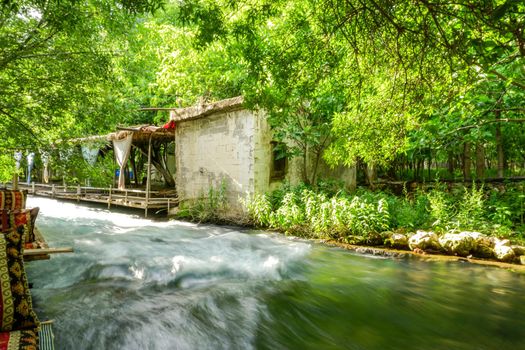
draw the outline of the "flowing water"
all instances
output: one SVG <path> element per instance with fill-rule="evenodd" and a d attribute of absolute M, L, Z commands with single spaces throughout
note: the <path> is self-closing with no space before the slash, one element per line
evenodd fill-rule
<path fill-rule="evenodd" d="M 174 221 L 164 222 L 146 220 L 137 216 L 38 198 L 31 198 L 28 205 L 42 207 L 37 224 L 51 246 L 74 246 L 75 254 L 54 255 L 51 260 L 31 262 L 27 266 L 35 307 L 41 319 L 54 319 L 55 344 L 58 349 L 404 349 L 525 349 L 525 276 L 501 269 L 454 262 L 426 262 L 415 259 L 387 259 L 360 255 L 272 233 L 206 225 L 197 225 Z"/>

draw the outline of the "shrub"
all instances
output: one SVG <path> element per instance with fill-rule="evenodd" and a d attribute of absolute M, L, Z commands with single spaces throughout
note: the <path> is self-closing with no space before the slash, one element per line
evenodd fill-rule
<path fill-rule="evenodd" d="M 301 205 L 302 203 L 299 201 L 294 192 L 287 192 L 284 196 L 281 202 L 281 206 L 277 209 L 272 217 L 271 226 L 280 229 L 284 230 L 286 232 L 292 232 L 289 230 L 295 229 L 299 229 L 299 227 L 303 225 L 305 220 L 304 209 Z"/>
<path fill-rule="evenodd" d="M 486 226 L 484 200 L 483 185 L 478 190 L 475 184 L 473 184 L 470 191 L 465 188 L 462 198 L 458 202 L 457 214 L 455 220 L 455 226 L 459 229 L 477 229 L 479 230 Z"/>
<path fill-rule="evenodd" d="M 194 201 L 182 203 L 179 206 L 179 210 L 175 217 L 182 219 L 187 219 L 198 222 L 209 222 L 224 221 L 226 219 L 226 213 L 228 208 L 226 194 L 227 187 L 225 181 L 221 181 L 220 185 L 217 188 L 213 187 L 209 188 L 207 195 L 203 195 L 198 199 Z"/>
<path fill-rule="evenodd" d="M 264 226 L 268 227 L 271 226 L 272 214 L 272 206 L 270 200 L 267 195 L 256 194 L 252 197 L 248 196 L 246 199 L 242 199 L 241 202 L 246 209 L 249 216 L 257 225 Z"/>
<path fill-rule="evenodd" d="M 519 226 L 520 215 L 524 205 L 512 203 L 499 192 L 498 196 L 492 194 L 488 202 L 483 187 L 474 187 L 451 193 L 438 183 L 430 192 L 417 191 L 411 196 L 406 193 L 402 198 L 382 192 L 376 192 L 360 189 L 353 195 L 331 188 L 328 193 L 322 190 L 315 190 L 305 185 L 293 187 L 288 185 L 267 195 L 257 194 L 247 199 L 243 203 L 251 219 L 255 224 L 280 230 L 287 233 L 306 235 L 311 237 L 339 239 L 351 243 L 368 243 L 380 241 L 382 232 L 395 229 L 408 229 L 412 230 L 431 227 L 438 232 L 444 232 L 452 229 L 461 230 L 474 230 L 509 238 L 518 239 L 525 234 L 525 225 Z M 523 231 L 515 232 L 513 227 L 521 227 Z M 515 192 L 514 201 L 521 192 Z"/>
<path fill-rule="evenodd" d="M 275 228 L 288 233 L 302 233 L 307 231 L 312 235 L 319 238 L 335 238 L 356 235 L 366 237 L 372 233 L 378 233 L 389 229 L 391 221 L 388 202 L 383 196 L 350 196 L 341 192 L 331 197 L 323 193 L 316 192 L 304 185 L 284 193 L 280 191 L 277 195 L 263 195 L 257 194 L 243 201 L 248 214 L 255 224 Z M 271 203 L 277 198 L 281 198 L 280 203 Z"/>

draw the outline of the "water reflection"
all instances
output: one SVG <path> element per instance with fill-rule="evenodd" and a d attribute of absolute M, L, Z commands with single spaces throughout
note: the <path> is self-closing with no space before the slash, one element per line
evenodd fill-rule
<path fill-rule="evenodd" d="M 42 207 L 39 226 L 52 246 L 71 245 L 75 247 L 75 254 L 55 256 L 49 261 L 28 263 L 30 279 L 34 284 L 33 293 L 39 314 L 55 320 L 56 345 L 58 349 L 409 349 L 518 349 L 522 344 L 525 326 L 525 284 L 523 276 L 502 270 L 458 263 L 384 259 L 357 256 L 339 249 L 319 246 L 269 233 L 243 232 L 236 229 L 175 222 L 155 222 L 130 215 L 110 213 L 105 210 L 82 207 L 46 199 L 32 198 L 29 205 Z"/>

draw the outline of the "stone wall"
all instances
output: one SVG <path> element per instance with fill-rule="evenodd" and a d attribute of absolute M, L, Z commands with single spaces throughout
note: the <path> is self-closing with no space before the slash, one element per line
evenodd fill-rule
<path fill-rule="evenodd" d="M 257 193 L 265 193 L 272 190 L 270 178 L 271 169 L 272 149 L 271 143 L 272 139 L 272 135 L 265 114 L 260 111 L 258 112 L 254 112 L 255 121 L 254 158 L 254 178 L 255 182 L 254 191 Z"/>
<path fill-rule="evenodd" d="M 254 146 L 256 129 L 261 127 L 253 112 L 246 110 L 240 110 L 231 112 L 218 114 L 199 119 L 178 122 L 176 132 L 176 179 L 178 194 L 182 201 L 193 200 L 207 196 L 210 188 L 218 189 L 223 183 L 226 187 L 226 193 L 228 201 L 233 210 L 241 208 L 237 198 L 244 196 L 246 192 L 253 193 L 255 186 L 255 151 Z M 258 172 L 265 172 L 259 165 Z"/>

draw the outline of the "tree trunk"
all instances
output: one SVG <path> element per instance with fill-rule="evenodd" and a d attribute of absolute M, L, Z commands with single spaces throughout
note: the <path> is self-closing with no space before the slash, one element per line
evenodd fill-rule
<path fill-rule="evenodd" d="M 308 177 L 307 162 L 308 156 L 307 152 L 308 152 L 307 148 L 306 148 L 303 153 L 303 166 L 302 173 L 303 181 L 307 184 L 311 184 Z"/>
<path fill-rule="evenodd" d="M 136 187 L 138 187 L 139 183 L 138 182 L 138 174 L 136 162 L 135 156 L 136 158 L 136 152 L 135 147 L 132 147 L 130 153 L 130 158 L 129 158 L 133 172 L 134 182 Z"/>
<path fill-rule="evenodd" d="M 463 156 L 463 175 L 464 181 L 469 181 L 470 179 L 471 161 L 470 142 L 466 142 L 464 143 Z"/>
<path fill-rule="evenodd" d="M 496 137 L 497 159 L 497 174 L 498 178 L 503 178 L 504 176 L 504 171 L 505 167 L 504 160 L 503 137 L 501 131 L 501 127 L 500 123 L 496 123 L 496 132 L 495 139 Z M 496 119 L 499 119 L 500 117 L 501 112 L 496 110 L 495 115 Z"/>
<path fill-rule="evenodd" d="M 422 159 L 418 159 L 416 165 L 415 177 L 414 180 L 422 180 L 422 179 L 424 175 L 424 160 Z"/>
<path fill-rule="evenodd" d="M 432 163 L 433 160 L 431 152 L 429 152 L 428 163 L 428 177 L 430 182 L 432 179 L 431 173 Z"/>
<path fill-rule="evenodd" d="M 370 187 L 373 189 L 375 187 L 375 183 L 377 175 L 376 168 L 373 164 L 367 164 L 366 163 L 365 168 L 366 177 Z"/>
<path fill-rule="evenodd" d="M 447 163 L 448 171 L 450 175 L 451 178 L 454 178 L 455 161 L 453 152 L 448 152 L 448 156 Z"/>
<path fill-rule="evenodd" d="M 317 181 L 318 169 L 323 150 L 322 149 L 316 151 L 316 157 L 312 171 L 312 184 L 316 189 L 317 187 Z"/>
<path fill-rule="evenodd" d="M 484 147 L 482 143 L 477 143 L 476 146 L 476 179 L 481 180 L 485 178 L 485 154 Z"/>
<path fill-rule="evenodd" d="M 172 175 L 168 169 L 164 159 L 163 154 L 159 146 L 158 146 L 154 148 L 154 152 L 152 152 L 152 163 L 159 172 L 160 172 L 164 179 L 168 187 L 175 187 L 175 182 Z"/>
<path fill-rule="evenodd" d="M 158 145 L 155 147 L 154 145 L 154 151 L 152 152 L 151 163 L 161 174 L 163 177 L 168 187 L 175 187 L 175 180 L 174 180 L 172 175 L 169 171 L 163 164 L 163 162 L 161 158 L 160 153 L 158 149 Z M 147 155 L 147 150 L 145 150 L 141 147 L 139 148 L 138 148 L 142 154 Z"/>

